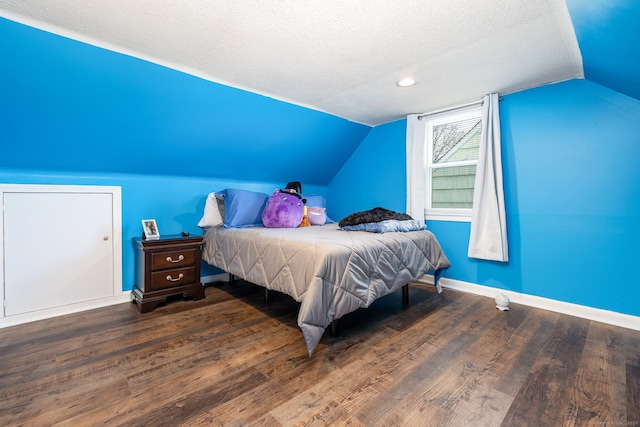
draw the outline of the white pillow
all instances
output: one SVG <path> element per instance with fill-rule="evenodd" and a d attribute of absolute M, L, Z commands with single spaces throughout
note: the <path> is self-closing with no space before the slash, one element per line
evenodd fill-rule
<path fill-rule="evenodd" d="M 224 224 L 224 219 L 220 211 L 218 198 L 216 197 L 216 193 L 212 192 L 207 197 L 204 209 L 204 214 L 202 218 L 197 225 L 198 227 L 205 228 L 215 226 L 219 226 Z"/>

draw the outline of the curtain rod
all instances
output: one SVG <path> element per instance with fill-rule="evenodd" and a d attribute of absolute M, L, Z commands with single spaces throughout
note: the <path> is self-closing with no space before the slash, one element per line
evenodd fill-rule
<path fill-rule="evenodd" d="M 468 107 L 479 105 L 482 105 L 483 101 L 481 100 L 457 106 L 435 111 L 433 112 L 422 115 L 419 115 L 417 118 L 418 120 L 422 120 L 422 118 L 438 114 L 455 110 Z"/>
<path fill-rule="evenodd" d="M 484 101 L 482 100 L 478 100 L 480 101 L 477 101 L 461 105 L 444 109 L 421 115 L 420 114 L 417 118 L 418 120 L 422 120 L 422 118 L 438 114 L 455 110 L 468 107 L 479 105 L 482 105 Z M 503 96 L 499 96 L 499 101 L 501 101 Z"/>

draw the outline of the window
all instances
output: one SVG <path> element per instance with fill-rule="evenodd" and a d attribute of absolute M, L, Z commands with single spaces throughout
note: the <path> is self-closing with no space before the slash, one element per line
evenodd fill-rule
<path fill-rule="evenodd" d="M 481 110 L 479 105 L 424 117 L 426 121 L 426 137 L 425 164 L 426 192 L 425 196 L 426 206 L 426 219 L 432 219 L 463 221 L 470 221 L 473 201 L 474 182 L 482 128 Z"/>

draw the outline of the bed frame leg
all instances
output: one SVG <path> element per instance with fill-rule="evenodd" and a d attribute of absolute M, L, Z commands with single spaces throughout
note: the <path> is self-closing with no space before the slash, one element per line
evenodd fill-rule
<path fill-rule="evenodd" d="M 402 304 L 403 306 L 407 306 L 409 303 L 409 284 L 407 284 L 402 287 Z"/>
<path fill-rule="evenodd" d="M 442 287 L 440 283 L 440 279 L 442 275 L 442 274 L 445 269 L 439 269 L 441 270 L 436 270 L 434 273 L 434 284 L 439 294 L 442 293 Z"/>
<path fill-rule="evenodd" d="M 269 302 L 269 289 L 265 288 L 264 298 L 265 304 L 268 304 Z"/>
<path fill-rule="evenodd" d="M 330 337 L 334 338 L 338 336 L 339 334 L 339 330 L 338 319 L 336 319 L 332 321 L 330 325 Z"/>

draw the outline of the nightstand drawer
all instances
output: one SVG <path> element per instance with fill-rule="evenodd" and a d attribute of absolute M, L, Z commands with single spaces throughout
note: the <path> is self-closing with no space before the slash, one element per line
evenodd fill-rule
<path fill-rule="evenodd" d="M 192 267 L 187 267 L 185 268 L 168 270 L 152 273 L 151 286 L 152 290 L 157 290 L 179 286 L 185 284 L 193 283 L 196 280 L 195 275 L 195 269 Z"/>
<path fill-rule="evenodd" d="M 196 258 L 198 253 L 198 250 L 194 248 L 189 248 L 187 249 L 153 253 L 152 256 L 152 264 L 151 268 L 153 272 L 160 270 L 177 268 L 195 265 Z"/>

